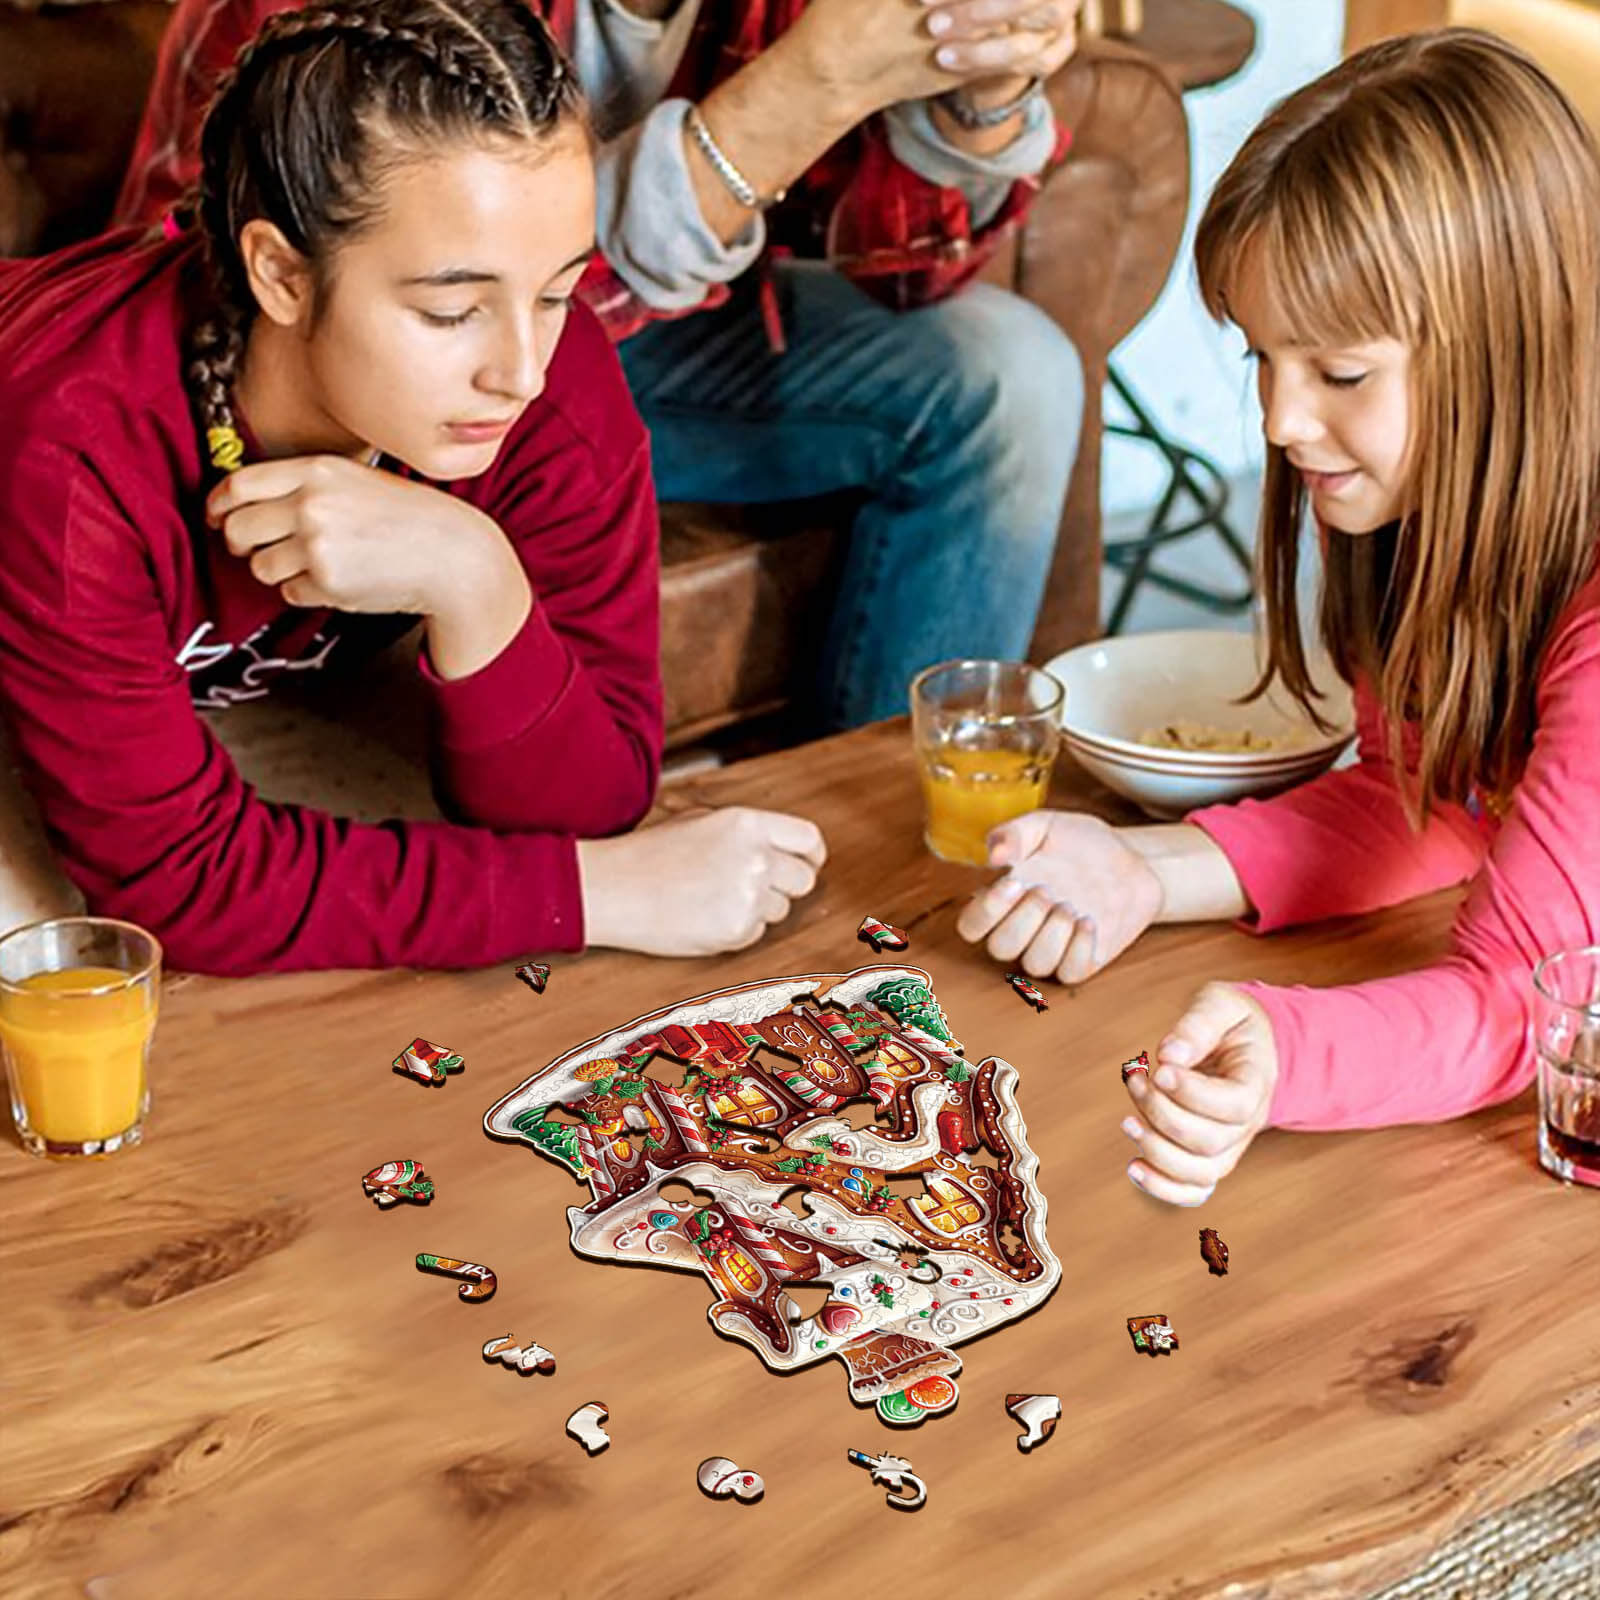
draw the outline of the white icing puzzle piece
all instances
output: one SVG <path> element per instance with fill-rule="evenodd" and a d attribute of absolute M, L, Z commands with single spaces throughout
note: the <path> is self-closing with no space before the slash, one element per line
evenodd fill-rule
<path fill-rule="evenodd" d="M 702 1462 L 698 1468 L 697 1481 L 701 1489 L 714 1499 L 731 1497 L 752 1502 L 761 1498 L 764 1493 L 764 1480 L 758 1475 L 744 1471 L 727 1458 L 713 1457 Z"/>
<path fill-rule="evenodd" d="M 1058 1396 L 1051 1394 L 1008 1394 L 1005 1399 L 1005 1410 L 1028 1430 L 1018 1437 L 1019 1448 L 1026 1453 L 1052 1436 L 1062 1412 L 1061 1403 Z"/>
<path fill-rule="evenodd" d="M 482 1348 L 483 1357 L 487 1361 L 497 1360 L 525 1375 L 536 1370 L 546 1375 L 555 1372 L 555 1355 L 534 1342 L 519 1347 L 508 1334 L 486 1342 Z"/>
<path fill-rule="evenodd" d="M 566 1432 L 580 1442 L 591 1456 L 607 1448 L 611 1442 L 602 1425 L 608 1420 L 609 1414 L 607 1407 L 600 1403 L 588 1403 L 577 1410 L 567 1419 Z"/>

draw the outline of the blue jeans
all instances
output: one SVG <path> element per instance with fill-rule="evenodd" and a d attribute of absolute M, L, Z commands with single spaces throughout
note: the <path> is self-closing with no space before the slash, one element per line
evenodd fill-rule
<path fill-rule="evenodd" d="M 937 304 L 901 313 L 882 306 L 822 263 L 783 262 L 775 272 L 789 350 L 776 356 L 768 348 L 752 274 L 736 286 L 732 300 L 719 309 L 649 326 L 619 346 L 630 388 L 651 434 L 656 486 L 661 500 L 752 505 L 857 489 L 866 495 L 852 525 L 841 585 L 821 649 L 817 709 L 821 731 L 835 731 L 907 711 L 909 680 L 924 666 L 959 656 L 1022 659 L 1027 652 L 1046 580 L 1083 414 L 1083 374 L 1076 350 L 1054 321 L 1024 299 L 980 282 Z"/>

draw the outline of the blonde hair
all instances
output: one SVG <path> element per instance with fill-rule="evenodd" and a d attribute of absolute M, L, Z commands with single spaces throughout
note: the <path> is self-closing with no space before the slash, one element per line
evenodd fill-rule
<path fill-rule="evenodd" d="M 1465 801 L 1475 784 L 1502 803 L 1519 778 L 1534 737 L 1538 665 L 1559 614 L 1591 572 L 1600 532 L 1600 159 L 1592 133 L 1550 78 L 1522 52 L 1487 33 L 1454 27 L 1381 43 L 1356 54 L 1276 107 L 1246 141 L 1208 200 L 1194 247 L 1202 297 L 1220 321 L 1245 265 L 1260 263 L 1300 340 L 1332 347 L 1395 338 L 1411 353 L 1407 511 L 1397 528 L 1366 536 L 1328 535 L 1318 626 L 1332 662 L 1347 683 L 1366 673 L 1389 724 L 1389 753 L 1411 825 L 1420 831 L 1434 802 Z M 1268 631 L 1265 671 L 1245 698 L 1260 695 L 1277 675 L 1319 724 L 1295 603 L 1305 490 L 1283 449 L 1268 444 L 1258 565 Z M 1414 793 L 1403 758 L 1403 723 L 1420 722 Z"/>

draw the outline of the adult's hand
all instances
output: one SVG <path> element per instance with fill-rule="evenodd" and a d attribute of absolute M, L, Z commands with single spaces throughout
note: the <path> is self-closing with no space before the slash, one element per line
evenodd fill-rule
<path fill-rule="evenodd" d="M 938 42 L 936 64 L 960 77 L 970 100 L 979 107 L 1004 104 L 1020 95 L 1032 78 L 1049 78 L 1068 62 L 1078 47 L 1081 0 L 920 0 L 929 9 L 928 31 Z"/>
<path fill-rule="evenodd" d="M 801 72 L 812 80 L 826 100 L 846 105 L 852 125 L 889 105 L 936 95 L 963 81 L 963 75 L 940 66 L 934 57 L 938 39 L 929 29 L 933 13 L 919 0 L 813 0 L 773 49 L 797 54 Z"/>

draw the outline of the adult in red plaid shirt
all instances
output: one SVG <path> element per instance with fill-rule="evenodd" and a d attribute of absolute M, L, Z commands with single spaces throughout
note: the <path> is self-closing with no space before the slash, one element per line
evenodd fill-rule
<path fill-rule="evenodd" d="M 851 489 L 861 494 L 838 601 L 821 652 L 817 732 L 903 712 L 912 674 L 953 655 L 1021 658 L 1030 639 L 1080 433 L 1082 364 L 1058 325 L 1023 299 L 972 279 L 1068 146 L 1040 87 L 1075 49 L 1079 0 L 533 0 L 572 59 L 591 102 L 597 142 L 599 254 L 579 289 L 613 336 L 652 442 L 657 491 L 662 499 L 755 504 Z M 119 205 L 119 222 L 156 222 L 196 174 L 198 127 L 213 86 L 266 16 L 300 0 L 178 0 Z"/>

